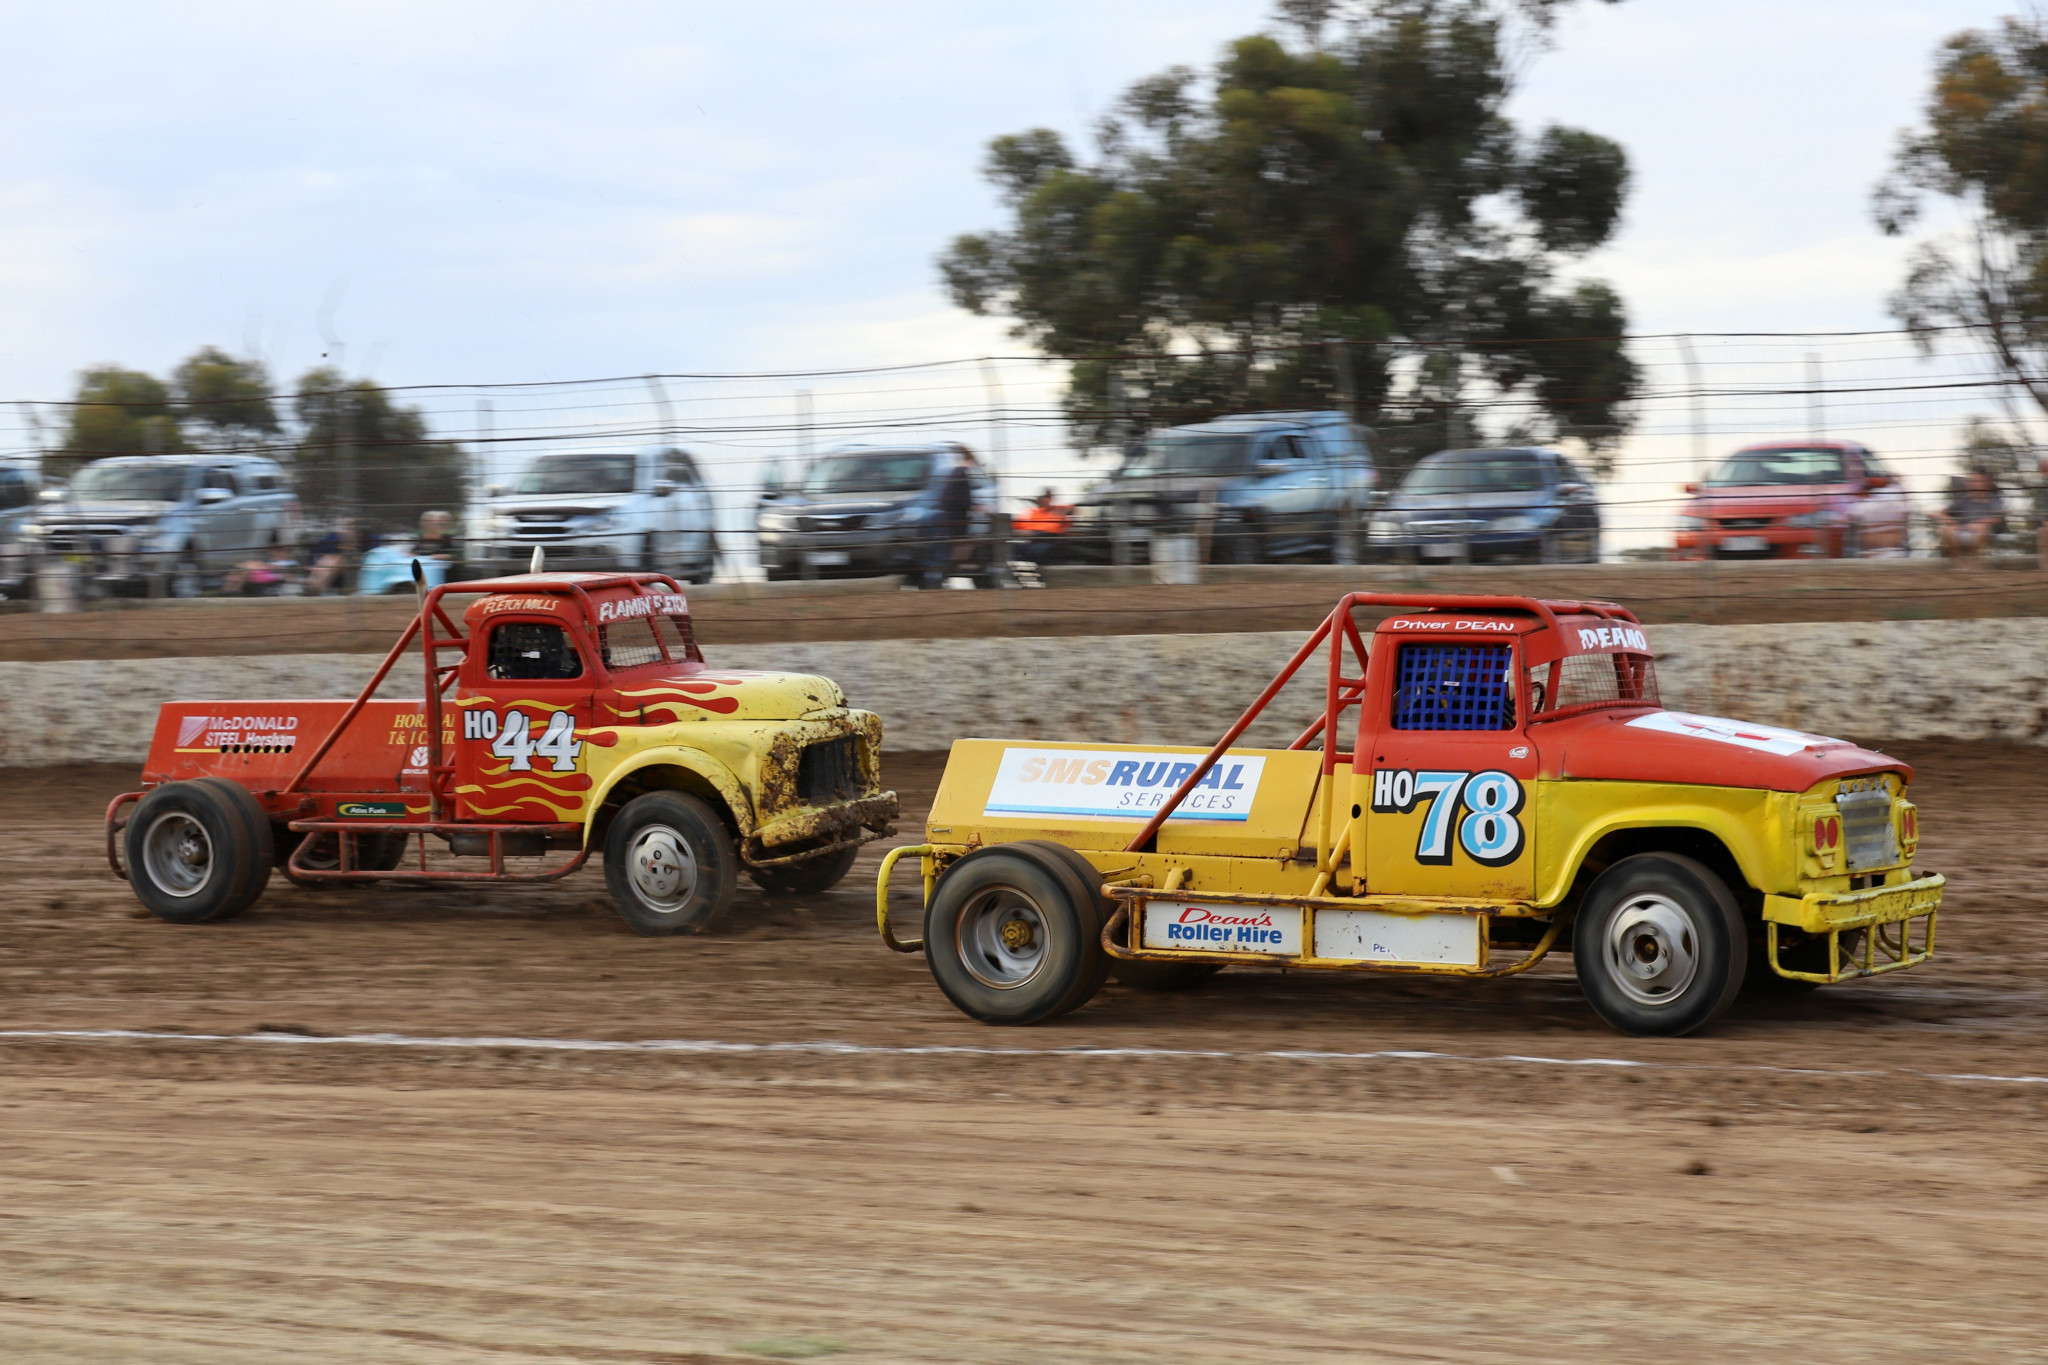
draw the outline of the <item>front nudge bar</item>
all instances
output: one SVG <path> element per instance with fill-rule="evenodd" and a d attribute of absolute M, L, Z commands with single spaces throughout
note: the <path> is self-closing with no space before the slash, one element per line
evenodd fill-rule
<path fill-rule="evenodd" d="M 1898 970 L 1930 960 L 1934 953 L 1936 920 L 1946 877 L 1935 873 L 1900 885 L 1839 894 L 1815 893 L 1802 897 L 1766 895 L 1763 908 L 1769 964 L 1777 976 L 1824 985 Z M 1779 961 L 1781 926 L 1828 939 L 1828 970 L 1824 972 L 1797 971 Z M 1920 947 L 1913 946 L 1913 921 L 1926 921 Z M 1843 935 L 1851 936 L 1850 950 L 1844 954 Z"/>
<path fill-rule="evenodd" d="M 885 945 L 893 951 L 907 954 L 920 952 L 923 948 L 922 937 L 900 942 L 893 934 L 889 918 L 889 884 L 897 862 L 905 856 L 916 855 L 923 859 L 931 853 L 930 845 L 909 845 L 891 849 L 883 857 L 878 874 L 877 889 L 877 910 L 878 928 Z M 930 865 L 926 863 L 923 869 L 923 904 L 929 904 L 934 878 Z"/>

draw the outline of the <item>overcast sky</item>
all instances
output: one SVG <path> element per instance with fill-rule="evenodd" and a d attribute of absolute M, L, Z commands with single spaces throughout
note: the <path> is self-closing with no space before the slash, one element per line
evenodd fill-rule
<path fill-rule="evenodd" d="M 960 315 L 938 293 L 932 259 L 951 235 L 1000 220 L 976 166 L 989 136 L 1043 123 L 1081 135 L 1128 81 L 1173 63 L 1206 64 L 1227 39 L 1269 22 L 1265 5 L 1244 0 L 1034 0 L 1012 3 L 875 0 L 855 5 L 383 3 L 6 5 L 0 112 L 0 399 L 66 397 L 80 367 L 110 360 L 161 371 L 205 342 L 262 355 L 288 381 L 339 340 L 349 366 L 389 383 L 557 378 L 615 373 L 805 367 L 939 358 L 1013 349 L 998 324 Z M 1900 252 L 1871 228 L 1865 205 L 1898 128 L 1914 119 L 1938 39 L 2000 12 L 1995 4 L 1914 0 L 1630 0 L 1575 10 L 1528 73 L 1515 112 L 1532 125 L 1556 119 L 1614 136 L 1630 150 L 1636 187 L 1620 242 L 1590 265 L 1622 286 L 1637 331 L 1880 327 Z"/>

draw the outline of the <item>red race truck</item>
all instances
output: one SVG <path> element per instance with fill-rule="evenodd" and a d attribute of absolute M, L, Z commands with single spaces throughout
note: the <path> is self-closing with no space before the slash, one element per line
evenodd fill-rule
<path fill-rule="evenodd" d="M 163 704 L 139 790 L 118 796 L 107 811 L 108 860 L 152 913 L 178 924 L 227 918 L 257 901 L 275 867 L 299 884 L 530 882 L 564 878 L 599 850 L 616 909 L 641 934 L 667 934 L 708 924 L 730 904 L 741 868 L 765 889 L 801 894 L 830 888 L 851 869 L 861 843 L 889 832 L 899 803 L 880 783 L 881 722 L 873 713 L 848 708 L 837 685 L 818 675 L 709 669 L 692 634 L 686 596 L 666 574 L 535 573 L 423 590 L 421 610 L 354 701 L 179 701 Z M 375 700 L 379 687 L 416 640 L 425 669 L 421 700 Z M 446 609 L 451 594 L 472 598 L 457 623 Z"/>

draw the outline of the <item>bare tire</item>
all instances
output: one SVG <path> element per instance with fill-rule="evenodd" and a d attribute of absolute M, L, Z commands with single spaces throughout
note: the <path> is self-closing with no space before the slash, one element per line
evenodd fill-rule
<path fill-rule="evenodd" d="M 1107 974 L 1107 959 L 1100 946 L 1099 900 L 1062 855 L 1034 842 L 987 847 L 956 861 L 940 878 L 925 917 L 926 961 L 940 989 L 962 1012 L 982 1022 L 999 1025 L 1027 1025 L 1046 1021 L 1079 1007 L 1095 994 Z"/>
<path fill-rule="evenodd" d="M 365 886 L 369 883 L 348 881 L 336 882 L 302 878 L 293 871 L 292 862 L 304 842 L 312 841 L 300 862 L 313 869 L 339 868 L 339 836 L 331 833 L 297 834 L 286 832 L 279 841 L 278 866 L 287 879 L 298 885 L 310 887 Z M 405 857 L 410 841 L 406 834 L 357 834 L 351 862 L 356 869 L 382 872 L 395 870 Z"/>
<path fill-rule="evenodd" d="M 606 837 L 605 872 L 607 887 L 618 912 L 637 933 L 647 936 L 669 935 L 706 927 L 728 908 L 736 888 L 738 857 L 726 825 L 707 803 L 687 793 L 660 790 L 633 799 L 614 819 Z"/>
<path fill-rule="evenodd" d="M 1207 982 L 1222 970 L 1224 964 L 1191 963 L 1167 961 L 1117 961 L 1110 966 L 1110 976 L 1124 986 L 1143 991 L 1166 993 L 1188 990 Z"/>
<path fill-rule="evenodd" d="M 254 902 L 270 872 L 268 822 L 247 790 L 218 778 L 166 784 L 152 790 L 139 802 L 125 832 L 124 848 L 131 885 L 142 904 L 158 917 L 173 923 L 196 924 L 229 918 Z"/>
<path fill-rule="evenodd" d="M 749 869 L 749 876 L 763 890 L 773 894 L 794 895 L 817 894 L 834 888 L 851 870 L 859 855 L 859 846 L 854 846 L 794 863 Z"/>
<path fill-rule="evenodd" d="M 1594 1011 L 1619 1031 L 1638 1036 L 1676 1036 L 1688 1033 L 1718 1018 L 1742 989 L 1749 951 L 1748 936 L 1733 896 L 1717 875 L 1697 861 L 1677 854 L 1634 855 L 1611 866 L 1590 887 L 1574 927 L 1573 957 L 1579 981 Z"/>

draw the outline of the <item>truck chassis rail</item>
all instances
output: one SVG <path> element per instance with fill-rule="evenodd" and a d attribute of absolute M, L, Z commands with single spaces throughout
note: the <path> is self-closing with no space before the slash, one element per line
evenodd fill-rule
<path fill-rule="evenodd" d="M 550 882 L 564 878 L 582 867 L 591 853 L 587 843 L 579 848 L 575 856 L 562 865 L 530 873 L 505 871 L 504 836 L 513 834 L 582 839 L 584 828 L 577 824 L 481 824 L 465 822 L 419 822 L 400 825 L 375 821 L 310 820 L 290 822 L 288 829 L 308 835 L 332 833 L 337 836 L 338 868 L 313 868 L 300 861 L 313 840 L 302 840 L 287 863 L 291 875 L 308 881 L 428 883 L 458 881 L 512 883 Z M 351 867 L 357 835 L 389 835 L 395 833 L 411 838 L 419 835 L 417 869 L 375 870 Z M 455 833 L 487 835 L 489 870 L 431 869 L 426 866 L 426 836 Z"/>

